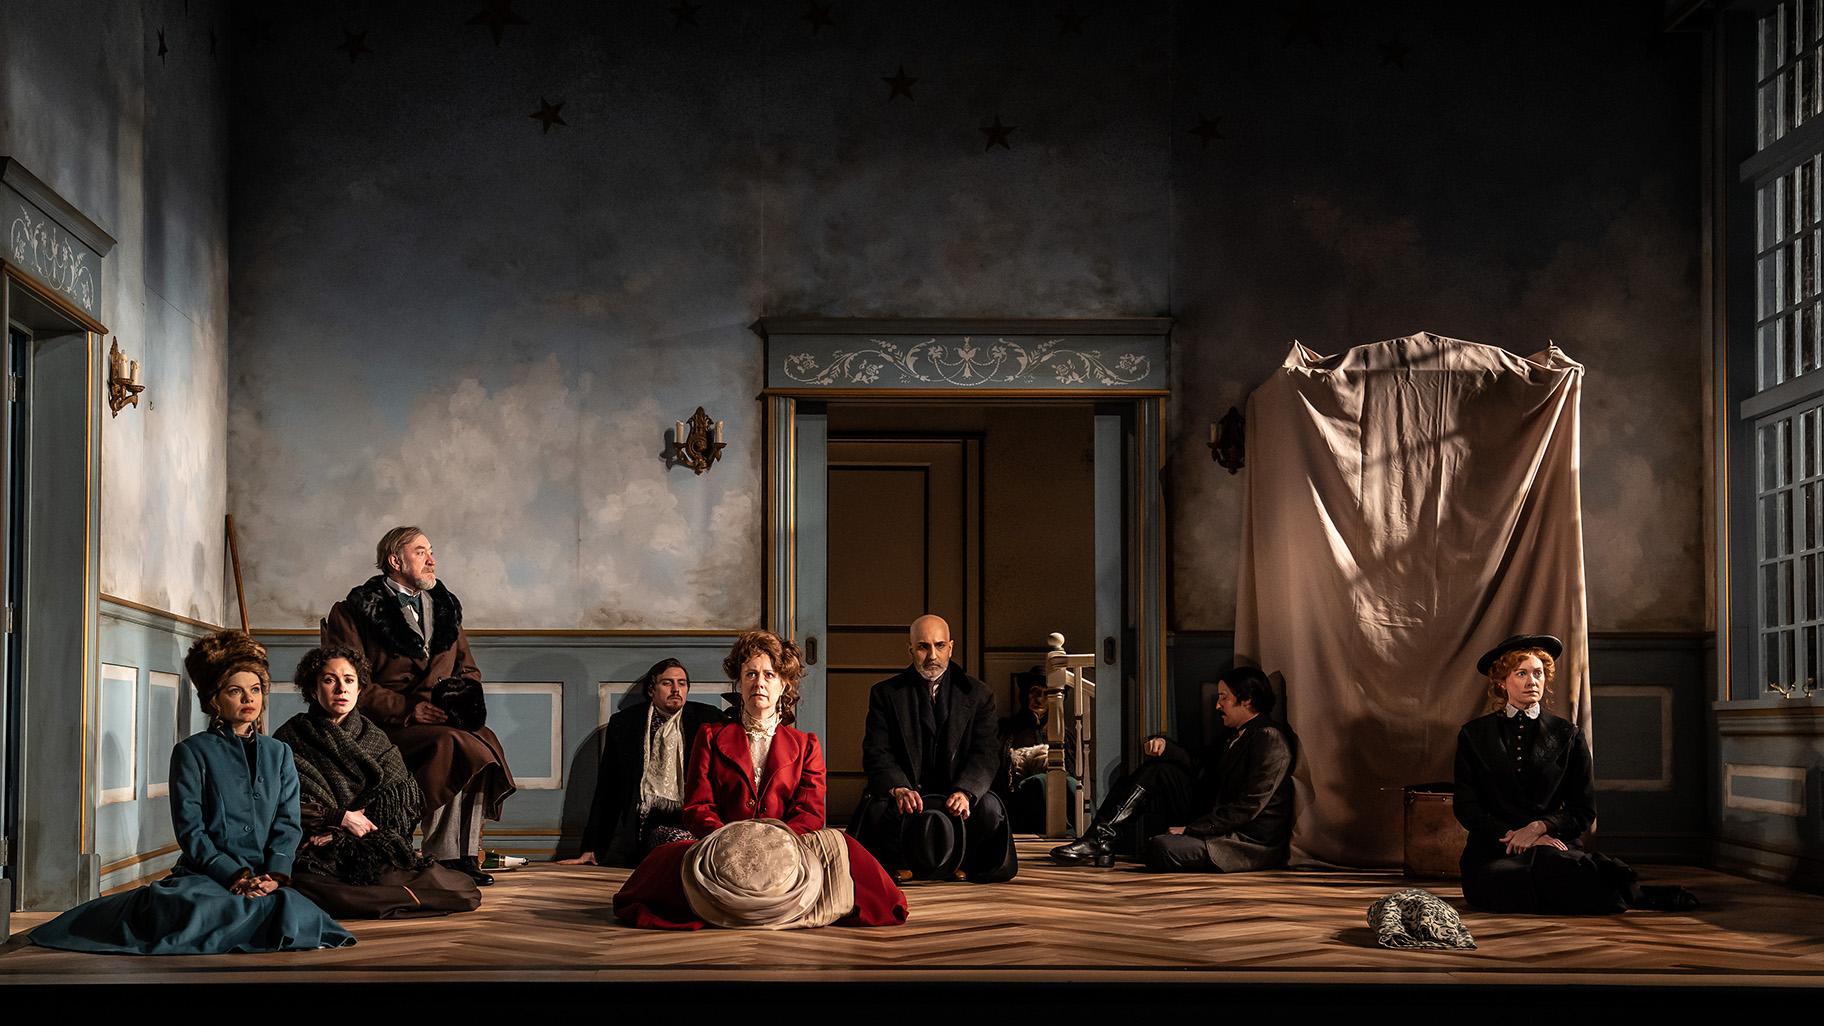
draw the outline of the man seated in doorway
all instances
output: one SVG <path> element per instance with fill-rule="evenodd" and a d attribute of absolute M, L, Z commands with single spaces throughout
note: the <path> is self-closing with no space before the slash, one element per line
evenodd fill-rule
<path fill-rule="evenodd" d="M 321 629 L 321 646 L 347 645 L 363 653 L 372 669 L 372 685 L 359 693 L 359 711 L 383 728 L 398 749 L 425 796 L 422 826 L 424 853 L 449 867 L 463 871 L 482 886 L 494 882 L 479 864 L 482 818 L 498 820 L 505 799 L 516 790 L 499 738 L 481 722 L 461 722 L 432 699 L 439 683 L 452 677 L 465 682 L 446 687 L 446 693 L 460 694 L 470 710 L 480 711 L 481 676 L 462 625 L 461 604 L 437 578 L 433 548 L 423 529 L 405 525 L 388 531 L 376 546 L 377 574 L 333 606 Z"/>
<path fill-rule="evenodd" d="M 703 725 L 724 723 L 725 716 L 712 706 L 687 700 L 692 682 L 679 659 L 667 658 L 653 665 L 637 682 L 646 699 L 613 715 L 605 728 L 594 803 L 577 858 L 561 860 L 561 864 L 636 866 L 648 851 L 662 844 L 693 837 L 682 825 L 682 800 L 691 751 Z"/>
<path fill-rule="evenodd" d="M 1046 676 L 1042 667 L 1036 666 L 1016 676 L 1014 683 L 1018 702 L 1017 711 L 1002 720 L 999 730 L 1002 740 L 1002 767 L 994 786 L 1008 808 L 1013 831 L 1017 833 L 1044 833 L 1046 826 L 1049 743 L 1047 739 Z M 1065 726 L 1064 748 L 1068 754 L 1076 750 L 1076 730 L 1068 721 Z M 1064 781 L 1068 800 L 1074 799 L 1079 784 L 1075 776 L 1065 776 Z"/>
<path fill-rule="evenodd" d="M 927 614 L 913 622 L 908 636 L 912 665 L 871 688 L 863 749 L 867 788 L 849 831 L 898 879 L 960 877 L 983 883 L 1009 880 L 1018 872 L 1011 827 L 1004 805 L 991 788 L 1002 763 L 993 696 L 986 685 L 956 668 L 949 625 L 940 617 Z"/>
<path fill-rule="evenodd" d="M 1136 813 L 1157 814 L 1169 825 L 1165 833 L 1147 837 L 1139 856 L 1153 870 L 1238 872 L 1283 866 L 1287 861 L 1292 823 L 1292 746 L 1285 731 L 1268 718 L 1276 702 L 1267 676 L 1257 668 L 1238 665 L 1219 677 L 1217 706 L 1225 727 L 1234 733 L 1200 761 L 1163 735 L 1150 738 L 1143 744 L 1144 763 L 1116 783 L 1088 829 L 1076 841 L 1052 849 L 1051 858 L 1066 865 L 1087 862 L 1106 867 L 1114 865 L 1116 826 Z"/>

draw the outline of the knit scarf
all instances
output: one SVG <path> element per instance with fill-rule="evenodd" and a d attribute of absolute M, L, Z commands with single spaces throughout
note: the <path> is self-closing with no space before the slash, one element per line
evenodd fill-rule
<path fill-rule="evenodd" d="M 428 863 L 414 852 L 409 839 L 422 813 L 422 792 L 384 731 L 357 712 L 351 712 L 339 725 L 314 708 L 287 721 L 273 736 L 291 746 L 299 776 L 301 806 L 320 811 L 335 821 L 328 844 L 301 846 L 296 868 L 322 873 L 352 884 L 372 884 L 386 869 L 417 869 Z M 377 828 L 358 839 L 339 826 L 340 813 L 359 809 Z"/>

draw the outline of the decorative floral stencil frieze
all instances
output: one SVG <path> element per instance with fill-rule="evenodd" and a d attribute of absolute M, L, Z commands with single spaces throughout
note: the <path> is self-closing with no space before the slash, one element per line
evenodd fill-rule
<path fill-rule="evenodd" d="M 88 253 L 67 239 L 59 228 L 47 220 L 35 220 L 30 209 L 21 204 L 19 216 L 12 221 L 9 234 L 9 245 L 12 261 L 32 270 L 34 274 L 53 287 L 78 299 L 85 310 L 94 309 L 94 282 L 87 261 Z"/>
<path fill-rule="evenodd" d="M 1119 387 L 1140 384 L 1151 372 L 1151 356 L 1127 351 L 1106 359 L 1101 350 L 1068 348 L 1060 338 L 1029 345 L 1003 338 L 982 342 L 966 336 L 953 343 L 932 338 L 908 345 L 870 337 L 867 348 L 834 351 L 823 364 L 810 352 L 799 352 L 786 357 L 783 370 L 790 380 L 814 386 L 879 385 L 883 374 L 898 375 L 884 383 L 912 383 L 963 387 L 1044 385 Z"/>

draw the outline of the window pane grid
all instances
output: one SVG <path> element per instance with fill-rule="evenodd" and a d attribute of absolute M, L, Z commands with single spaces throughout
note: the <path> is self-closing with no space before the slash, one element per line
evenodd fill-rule
<path fill-rule="evenodd" d="M 1759 663 L 1763 693 L 1772 693 L 1771 684 L 1799 685 L 1824 675 L 1824 534 L 1824 400 L 1796 412 L 1765 418 L 1757 424 L 1757 494 Z"/>
<path fill-rule="evenodd" d="M 1759 96 L 1758 146 L 1763 149 L 1824 111 L 1824 54 L 1819 51 L 1824 34 L 1824 0 L 1784 0 L 1760 20 L 1757 87 Z"/>
<path fill-rule="evenodd" d="M 1824 367 L 1824 273 L 1824 157 L 1815 156 L 1760 187 L 1756 205 L 1758 254 L 1756 299 L 1758 390 L 1764 390 Z"/>

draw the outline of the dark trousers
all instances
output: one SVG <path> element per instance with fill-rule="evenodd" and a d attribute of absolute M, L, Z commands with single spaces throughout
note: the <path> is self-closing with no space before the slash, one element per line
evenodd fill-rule
<path fill-rule="evenodd" d="M 963 847 L 960 869 L 972 882 L 1000 882 L 1014 878 L 1017 868 L 1011 824 L 1005 807 L 999 796 L 990 791 L 972 806 L 969 817 L 959 824 Z M 954 852 L 906 851 L 909 817 L 902 816 L 893 797 L 866 796 L 852 819 L 848 832 L 890 872 L 908 868 L 921 873 L 925 868 L 953 862 Z M 942 796 L 926 794 L 925 811 L 917 816 L 948 815 L 943 809 Z M 916 837 L 930 837 L 926 831 L 913 831 Z"/>
<path fill-rule="evenodd" d="M 1152 871 L 1171 872 L 1221 871 L 1210 856 L 1207 846 L 1201 838 L 1166 833 L 1154 835 L 1146 839 L 1141 854 L 1142 861 Z"/>
<path fill-rule="evenodd" d="M 1609 914 L 1624 911 L 1638 899 L 1637 873 L 1623 861 L 1573 847 L 1563 851 L 1544 845 L 1537 845 L 1518 854 L 1476 859 L 1466 852 L 1461 864 L 1463 875 L 1462 892 L 1467 903 L 1479 910 L 1498 913 Z"/>
<path fill-rule="evenodd" d="M 1140 767 L 1117 780 L 1098 810 L 1098 817 L 1105 820 L 1111 817 L 1137 785 L 1145 790 L 1138 812 L 1174 821 L 1169 825 L 1179 825 L 1193 817 L 1199 811 L 1197 789 L 1193 775 L 1178 764 L 1155 758 L 1145 760 Z"/>

